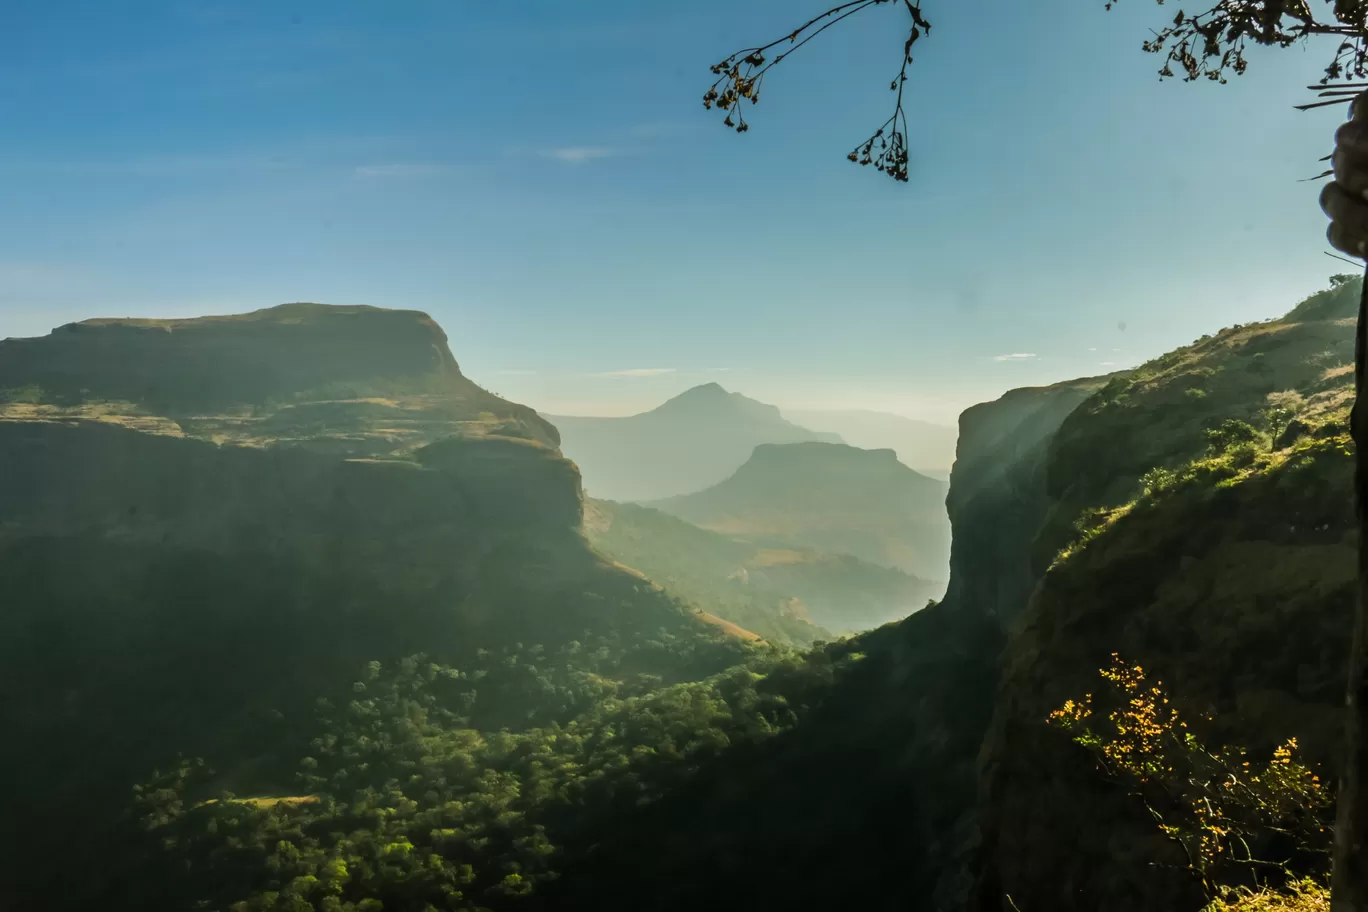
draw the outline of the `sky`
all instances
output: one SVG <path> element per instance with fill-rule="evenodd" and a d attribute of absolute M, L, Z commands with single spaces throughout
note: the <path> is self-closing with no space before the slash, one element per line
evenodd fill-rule
<path fill-rule="evenodd" d="M 8 0 L 0 5 L 0 338 L 43 334 L 60 324 L 97 316 L 178 316 L 242 312 L 299 300 L 426 310 L 443 326 L 463 371 L 487 388 L 551 414 L 634 414 L 705 381 L 789 408 L 869 408 L 950 424 L 961 409 L 1006 390 L 1127 368 L 1224 326 L 1277 316 L 1350 265 L 1327 258 L 1315 176 L 1343 111 L 1297 112 L 1331 49 L 1317 44 L 1251 54 L 1250 72 L 1225 86 L 1158 80 L 1159 60 L 1139 47 L 1181 4 L 1123 0 L 1109 13 L 1100 0 L 922 0 L 934 30 L 918 47 L 908 92 L 912 161 L 907 185 L 846 162 L 845 154 L 886 118 L 905 29 L 896 4 L 868 10 L 803 49 L 770 74 L 745 136 L 727 130 L 700 104 L 711 64 L 735 49 L 780 36 L 823 6 L 823 0 L 483 0 L 124 0 Z"/>

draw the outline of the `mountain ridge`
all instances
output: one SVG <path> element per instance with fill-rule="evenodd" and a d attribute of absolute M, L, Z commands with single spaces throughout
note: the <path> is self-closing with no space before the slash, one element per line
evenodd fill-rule
<path fill-rule="evenodd" d="M 724 389 L 719 383 L 709 383 L 691 388 L 648 411 L 634 415 L 609 418 L 545 415 L 559 430 L 563 452 L 579 466 L 588 495 L 606 500 L 640 502 L 701 490 L 722 480 L 747 460 L 757 444 L 809 441 L 841 442 L 838 435 L 815 432 L 786 421 L 779 408 Z"/>

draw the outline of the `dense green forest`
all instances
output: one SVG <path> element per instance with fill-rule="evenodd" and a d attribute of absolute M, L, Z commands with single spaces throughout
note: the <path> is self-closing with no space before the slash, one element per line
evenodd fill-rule
<path fill-rule="evenodd" d="M 189 762 L 138 791 L 143 823 L 172 859 L 154 859 L 151 870 L 184 872 L 175 884 L 158 883 L 142 902 L 166 902 L 168 885 L 180 904 L 205 899 L 209 907 L 253 909 L 344 909 L 511 908 L 540 892 L 582 853 L 614 831 L 623 815 L 657 800 L 724 753 L 784 732 L 821 700 L 846 667 L 863 657 L 848 647 L 834 646 L 802 656 L 763 649 L 722 674 L 628 696 L 582 664 L 579 649 L 507 651 L 463 669 L 411 657 L 390 668 L 369 665 L 347 700 L 321 700 L 309 756 L 301 757 L 297 796 L 243 799 L 209 792 L 213 772 Z M 578 700 L 580 712 L 532 714 L 536 726 L 477 727 L 481 715 L 519 714 L 529 691 L 561 706 Z M 139 887 L 159 879 L 154 874 L 134 878 L 130 902 Z"/>
<path fill-rule="evenodd" d="M 868 908 L 897 908 L 894 898 L 927 883 L 905 857 L 934 826 L 956 816 L 972 783 L 971 763 L 941 769 L 942 784 L 929 788 L 924 773 L 950 752 L 962 756 L 984 720 L 954 712 L 934 723 L 941 737 L 919 745 L 909 738 L 931 703 L 983 705 L 987 676 L 977 659 L 993 632 L 930 608 L 914 633 L 891 628 L 800 652 L 750 645 L 734 667 L 679 685 L 640 681 L 633 688 L 613 687 L 594 671 L 606 650 L 511 648 L 454 668 L 416 655 L 388 665 L 369 663 L 346 695 L 318 701 L 289 787 L 245 795 L 224 790 L 221 772 L 191 758 L 139 785 L 121 849 L 94 893 L 111 908 L 303 909 L 676 909 L 713 901 L 731 909 L 800 901 L 806 896 L 859 900 Z M 558 711 L 521 718 L 528 693 L 545 694 Z M 831 865 L 807 882 L 791 877 L 798 865 Z M 900 877 L 905 886 L 891 895 L 880 878 Z"/>

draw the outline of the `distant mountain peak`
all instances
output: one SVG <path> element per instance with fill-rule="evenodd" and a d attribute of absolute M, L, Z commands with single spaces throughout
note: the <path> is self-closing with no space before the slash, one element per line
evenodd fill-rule
<path fill-rule="evenodd" d="M 551 418 L 562 433 L 563 450 L 581 469 L 586 491 L 596 498 L 623 501 L 646 501 L 699 491 L 725 480 L 750 458 L 757 444 L 811 441 L 841 442 L 839 435 L 813 431 L 787 421 L 776 406 L 760 402 L 711 382 L 692 387 L 651 410 L 627 417 L 599 418 L 565 416 Z"/>
<path fill-rule="evenodd" d="M 675 399 L 715 397 L 729 396 L 734 395 L 716 382 L 709 382 L 691 388 L 673 398 Z"/>
<path fill-rule="evenodd" d="M 666 401 L 652 411 L 659 411 L 685 407 L 723 407 L 730 405 L 743 403 L 771 410 L 778 416 L 778 408 L 757 402 L 737 393 L 730 392 L 715 381 L 690 388 Z"/>

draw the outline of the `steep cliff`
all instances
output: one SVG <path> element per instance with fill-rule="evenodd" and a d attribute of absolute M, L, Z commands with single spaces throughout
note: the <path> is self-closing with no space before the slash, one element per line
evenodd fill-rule
<path fill-rule="evenodd" d="M 0 723 L 19 750 L 2 752 L 0 778 L 26 787 L 11 791 L 0 810 L 0 842 L 13 847 L 0 867 L 0 905 L 81 909 L 98 891 L 114 826 L 131 785 L 182 752 L 208 757 L 232 789 L 274 789 L 293 773 L 279 762 L 297 750 L 316 697 L 343 692 L 362 665 L 422 652 L 448 662 L 513 643 L 570 644 L 613 650 L 635 638 L 682 638 L 686 650 L 647 649 L 622 668 L 671 680 L 689 670 L 718 670 L 736 659 L 733 647 L 653 584 L 598 557 L 583 538 L 579 473 L 555 448 L 555 431 L 531 411 L 492 396 L 462 377 L 439 329 L 422 313 L 290 304 L 244 316 L 177 321 L 94 321 L 66 327 L 45 338 L 0 342 L 0 682 Z M 81 866 L 83 878 L 63 879 L 53 864 Z M 489 718 L 494 729 L 519 720 Z"/>
<path fill-rule="evenodd" d="M 1047 488 L 1046 467 L 1050 445 L 1064 420 L 1108 380 L 1092 377 L 1046 387 L 1014 389 L 993 402 L 973 406 L 961 415 L 956 461 L 952 470 L 946 506 L 953 532 L 950 561 L 950 582 L 944 601 L 959 610 L 971 611 L 1007 623 L 1023 609 L 1043 568 L 1031 565 L 1031 548 L 1053 504 Z"/>
<path fill-rule="evenodd" d="M 1297 737 L 1306 758 L 1333 779 L 1355 576 L 1350 444 L 1346 434 L 1357 282 L 1347 282 L 1313 297 L 1281 320 L 1230 328 L 1109 382 L 1064 420 L 1045 454 L 1048 493 L 1029 560 L 1048 568 L 1004 646 L 996 708 L 981 755 L 979 908 L 1001 909 L 1007 894 L 1021 908 L 1136 910 L 1197 908 L 1202 903 L 1176 845 L 1162 836 L 1142 806 L 1099 773 L 1088 754 L 1043 722 L 1050 711 L 1096 687 L 1097 672 L 1114 652 L 1154 672 L 1190 718 L 1215 717 L 1202 733 L 1217 743 L 1237 743 L 1266 754 L 1288 737 Z"/>

